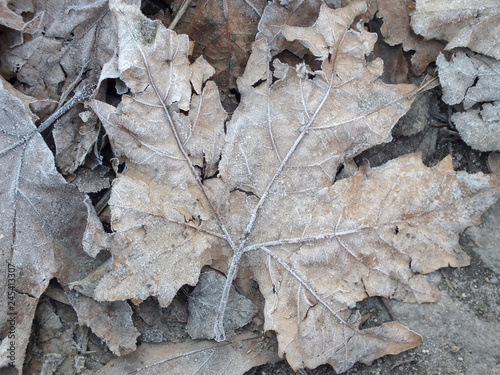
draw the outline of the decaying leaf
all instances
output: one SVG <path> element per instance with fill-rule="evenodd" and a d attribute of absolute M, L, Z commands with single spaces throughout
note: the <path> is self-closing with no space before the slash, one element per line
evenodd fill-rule
<path fill-rule="evenodd" d="M 263 9 L 266 4 L 265 0 L 194 0 L 181 19 L 175 30 L 179 33 L 186 33 L 195 43 L 193 53 L 194 57 L 203 56 L 215 69 L 214 81 L 226 91 L 235 87 L 235 79 L 241 75 L 245 66 Z"/>
<path fill-rule="evenodd" d="M 293 67 L 276 59 L 270 68 L 271 53 L 265 38 L 256 41 L 243 75 L 237 80 L 242 101 L 224 130 L 225 117 L 214 85 L 206 81 L 200 95 L 193 93 L 189 81 L 194 67 L 187 61 L 188 39 L 142 16 L 138 8 L 116 0 L 109 4 L 118 25 L 117 75 L 131 89 L 117 108 L 94 99 L 90 104 L 103 123 L 116 153 L 128 160 L 128 170 L 113 182 L 111 200 L 113 234 L 109 241 L 114 266 L 98 283 L 92 297 L 103 302 L 129 299 L 138 302 L 155 295 L 162 306 L 168 305 L 183 284 L 196 285 L 201 268 L 207 264 L 227 274 L 214 324 L 208 321 L 217 341 L 225 340 L 223 321 L 233 280 L 237 277 L 253 277 L 265 299 L 265 330 L 276 331 L 280 356 L 285 356 L 294 369 L 330 364 L 340 373 L 358 362 L 369 363 L 383 355 L 398 353 L 419 345 L 421 337 L 394 321 L 375 328 L 363 329 L 356 303 L 372 295 L 412 302 L 435 302 L 439 293 L 428 284 L 424 275 L 441 267 L 467 265 L 470 259 L 458 246 L 458 235 L 464 228 L 479 221 L 479 217 L 500 195 L 499 176 L 471 175 L 453 171 L 449 157 L 430 169 L 423 165 L 418 154 L 404 156 L 377 168 L 362 167 L 356 174 L 335 183 L 336 170 L 345 162 L 370 146 L 389 141 L 392 125 L 409 110 L 416 88 L 412 85 L 386 85 L 379 80 L 383 68 L 380 59 L 367 62 L 377 36 L 350 26 L 357 15 L 367 10 L 364 2 L 356 2 L 335 11 L 323 5 L 316 23 L 308 28 L 285 26 L 280 30 L 289 41 L 298 40 L 321 62 L 321 70 L 314 71 L 304 63 Z M 173 355 L 163 353 L 173 347 L 143 346 L 136 352 L 104 367 L 106 371 L 160 372 L 191 369 L 209 373 L 225 373 L 218 360 L 211 366 L 213 350 L 230 345 L 188 341 Z M 195 363 L 185 351 L 202 355 Z M 167 359 L 173 357 L 184 362 L 177 365 Z M 206 163 L 215 174 L 206 173 Z"/>
<path fill-rule="evenodd" d="M 500 59 L 500 5 L 497 0 L 416 0 L 416 9 L 411 18 L 411 25 L 414 31 L 428 39 L 438 39 L 448 41 L 445 49 L 449 50 L 458 47 L 467 47 L 476 52 Z"/>
<path fill-rule="evenodd" d="M 74 292 L 67 292 L 66 294 L 71 304 L 77 313 L 79 324 L 91 327 L 93 332 L 99 337 L 103 338 L 110 350 L 117 355 L 124 355 L 136 350 L 136 339 L 140 334 L 134 326 L 132 320 L 132 310 L 128 304 L 121 301 L 117 302 L 97 302 L 90 298 Z"/>
<path fill-rule="evenodd" d="M 29 37 L 19 40 L 20 29 L 6 30 L 0 43 L 0 73 L 7 79 L 16 78 L 16 87 L 24 93 L 32 96 L 38 101 L 33 108 L 34 112 L 43 120 L 62 104 L 77 86 L 96 82 L 98 78 L 103 64 L 111 58 L 116 40 L 116 32 L 105 1 L 86 0 L 81 2 L 54 0 L 30 0 L 21 2 L 26 6 L 18 9 L 19 17 L 35 14 L 28 29 L 22 31 L 30 33 Z M 83 121 L 79 115 L 80 110 L 73 108 L 60 121 L 55 127 L 54 136 L 56 147 L 56 162 L 59 170 L 66 174 L 73 173 L 82 163 L 95 142 L 97 137 L 96 117 Z M 65 129 L 60 130 L 63 124 Z"/>
<path fill-rule="evenodd" d="M 443 91 L 443 101 L 449 104 L 457 104 L 462 103 L 466 111 L 454 113 L 450 118 L 460 133 L 465 142 L 475 149 L 482 151 L 491 151 L 500 150 L 500 94 L 498 90 L 500 83 L 500 61 L 483 55 L 459 51 L 448 60 L 441 53 L 436 60 L 439 71 L 439 76 Z M 471 109 L 477 103 L 483 104 L 481 108 Z"/>
<path fill-rule="evenodd" d="M 410 60 L 411 71 L 417 76 L 423 73 L 429 64 L 435 60 L 440 51 L 444 48 L 444 44 L 437 40 L 426 40 L 421 36 L 416 34 L 411 30 L 410 23 L 410 15 L 414 6 L 414 0 L 373 0 L 368 2 L 368 11 L 362 16 L 366 20 L 373 19 L 373 17 L 381 18 L 383 21 L 380 31 L 385 42 L 391 46 L 401 45 L 404 51 L 415 51 Z M 357 0 L 343 0 L 344 5 Z"/>
<path fill-rule="evenodd" d="M 226 278 L 214 271 L 201 273 L 198 284 L 189 297 L 189 317 L 187 327 L 187 331 L 190 337 L 194 339 L 214 339 L 213 325 L 215 321 L 219 304 L 219 299 L 222 293 Z M 258 311 L 257 307 L 249 300 L 240 294 L 232 286 L 228 300 L 228 306 L 224 318 L 224 329 L 228 335 L 232 336 L 235 330 L 247 325 Z M 206 323 L 212 322 L 212 324 Z"/>
<path fill-rule="evenodd" d="M 293 26 L 299 26 L 303 27 L 312 25 L 316 19 L 318 15 L 321 3 L 319 0 L 305 1 L 298 0 L 284 1 L 274 0 L 265 7 L 258 25 L 258 32 L 254 40 L 265 38 L 272 52 L 279 52 L 286 48 L 292 52 L 297 53 L 297 47 L 304 48 L 298 43 L 291 45 L 282 34 L 282 27 L 286 25 Z"/>
<path fill-rule="evenodd" d="M 1 189 L 2 198 L 0 207 L 1 217 L 0 243 L 2 251 L 1 258 L 2 266 L 12 265 L 15 284 L 7 288 L 7 272 L 2 273 L 1 282 L 2 294 L 0 310 L 0 320 L 2 335 L 2 351 L 11 344 L 7 334 L 10 328 L 7 312 L 14 312 L 8 308 L 15 307 L 16 317 L 15 364 L 18 369 L 22 369 L 24 354 L 29 338 L 37 301 L 52 278 L 57 278 L 62 285 L 79 280 L 96 268 L 102 260 L 94 259 L 87 254 L 84 248 L 85 239 L 90 235 L 87 226 L 96 225 L 97 217 L 90 215 L 88 198 L 74 187 L 68 184 L 55 168 L 53 155 L 41 137 L 26 110 L 23 102 L 1 86 L 0 91 L 0 101 L 4 106 L 0 114 L 2 126 L 0 137 L 0 154 L 2 175 L 11 177 L 2 181 Z M 8 291 L 15 292 L 15 298 L 7 298 Z M 15 301 L 15 305 L 8 304 L 8 301 Z"/>
<path fill-rule="evenodd" d="M 206 340 L 187 340 L 178 344 L 143 344 L 134 352 L 128 355 L 111 361 L 96 373 L 96 375 L 149 374 L 165 374 L 180 375 L 197 373 L 211 375 L 244 373 L 254 367 L 264 363 L 276 361 L 279 359 L 273 350 L 272 342 L 249 332 L 244 332 L 231 342 L 218 343 Z"/>
<path fill-rule="evenodd" d="M 30 21 L 26 22 L 24 21 L 22 16 L 18 12 L 33 12 L 33 8 L 29 2 L 26 2 L 23 9 L 16 8 L 16 12 L 8 8 L 7 0 L 0 0 L 0 24 L 14 30 L 21 31 L 27 33 L 31 33 L 36 31 L 39 27 L 45 13 L 39 13 L 34 16 Z"/>
<path fill-rule="evenodd" d="M 39 27 L 32 32 L 31 38 L 18 45 L 8 45 L 9 40 L 14 40 L 19 31 L 9 31 L 5 37 L 1 46 L 2 55 L 1 74 L 8 79 L 15 75 L 18 81 L 24 84 L 22 88 L 23 92 L 38 99 L 59 99 L 62 92 L 72 85 L 81 80 L 84 72 L 88 84 L 97 78 L 100 71 L 99 65 L 104 64 L 112 55 L 112 45 L 116 37 L 110 24 L 105 2 L 87 0 L 76 5 L 70 1 L 48 0 L 31 0 L 31 9 L 24 9 L 23 13 L 43 14 Z M 59 15 L 69 15 L 63 18 Z"/>
<path fill-rule="evenodd" d="M 496 102 L 483 104 L 482 109 L 471 109 L 465 112 L 459 112 L 452 115 L 451 119 L 465 142 L 473 148 L 480 151 L 500 151 L 500 101 L 494 101 Z"/>
<path fill-rule="evenodd" d="M 438 67 L 440 82 L 443 89 L 443 100 L 448 104 L 453 105 L 463 102 L 465 110 L 470 108 L 477 103 L 488 102 L 500 100 L 500 94 L 497 89 L 500 84 L 500 61 L 482 55 L 461 51 L 457 51 L 448 61 L 444 55 L 440 54 L 436 61 Z"/>

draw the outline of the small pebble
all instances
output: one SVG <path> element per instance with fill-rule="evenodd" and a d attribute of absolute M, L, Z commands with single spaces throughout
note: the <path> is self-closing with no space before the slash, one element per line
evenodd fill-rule
<path fill-rule="evenodd" d="M 461 348 L 455 345 L 453 345 L 450 349 L 451 352 L 453 353 L 457 353 L 460 349 Z"/>
<path fill-rule="evenodd" d="M 463 358 L 461 357 L 458 358 L 459 361 L 463 361 Z"/>
<path fill-rule="evenodd" d="M 499 283 L 499 280 L 497 276 L 495 275 L 493 275 L 490 279 L 490 281 L 489 279 L 490 284 L 494 284 L 495 285 Z"/>

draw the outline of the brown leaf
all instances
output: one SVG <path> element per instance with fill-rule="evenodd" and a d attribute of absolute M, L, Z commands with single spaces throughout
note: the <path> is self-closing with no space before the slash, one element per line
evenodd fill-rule
<path fill-rule="evenodd" d="M 115 62 L 116 72 L 131 90 L 117 108 L 93 99 L 91 106 L 102 121 L 116 153 L 128 160 L 128 170 L 113 182 L 111 201 L 113 235 L 109 241 L 114 266 L 100 281 L 94 291 L 95 300 L 144 300 L 151 295 L 156 296 L 162 306 L 168 305 L 183 284 L 196 285 L 201 267 L 208 265 L 227 273 L 213 329 L 216 340 L 225 340 L 223 322 L 233 279 L 245 276 L 256 280 L 265 299 L 263 328 L 277 332 L 280 356 L 285 356 L 294 369 L 330 364 L 339 372 L 346 371 L 356 362 L 370 363 L 381 355 L 397 353 L 419 345 L 421 337 L 394 321 L 376 328 L 362 329 L 356 303 L 372 295 L 412 302 L 436 301 L 439 293 L 428 284 L 424 275 L 441 267 L 468 265 L 469 257 L 458 247 L 458 234 L 467 226 L 479 222 L 479 216 L 500 196 L 499 177 L 454 172 L 449 157 L 433 168 L 424 167 L 418 154 L 404 156 L 372 170 L 366 165 L 351 177 L 334 182 L 340 166 L 367 148 L 390 140 L 393 124 L 409 110 L 417 87 L 410 85 L 386 85 L 379 80 L 383 69 L 381 60 L 365 61 L 377 39 L 376 35 L 349 27 L 355 18 L 367 8 L 362 1 L 334 11 L 323 5 L 316 23 L 310 28 L 283 26 L 282 33 L 289 40 L 299 40 L 322 64 L 317 72 L 307 65 L 290 66 L 276 59 L 270 68 L 271 53 L 265 38 L 255 43 L 244 73 L 237 81 L 242 102 L 226 125 L 215 88 L 207 82 L 200 98 L 185 84 L 193 73 L 187 59 L 187 39 L 140 15 L 139 9 L 114 0 L 110 5 L 118 22 L 119 44 Z M 137 368 L 138 356 L 121 358 L 117 372 Z M 220 173 L 209 177 L 204 171 L 203 155 L 211 155 L 213 170 Z M 202 367 L 205 373 L 222 373 L 217 361 L 213 367 Z M 195 100 L 210 101 L 202 111 Z M 207 115 L 206 121 L 195 120 Z"/>
<path fill-rule="evenodd" d="M 24 21 L 22 16 L 10 9 L 7 4 L 7 0 L 2 0 L 0 3 L 0 24 L 12 29 L 26 33 L 32 33 L 36 31 L 39 27 L 42 21 L 44 14 L 43 12 L 35 15 L 30 21 L 26 22 Z M 17 9 L 17 11 L 29 12 L 33 12 L 33 8 L 29 6 L 22 9 Z"/>
<path fill-rule="evenodd" d="M 298 48 L 304 49 L 299 43 L 290 44 L 282 34 L 282 27 L 286 25 L 293 26 L 298 26 L 302 27 L 311 26 L 318 17 L 321 1 L 317 0 L 307 1 L 295 0 L 283 2 L 285 1 L 274 0 L 267 5 L 264 10 L 258 26 L 258 32 L 254 40 L 265 38 L 272 52 L 277 53 L 285 49 L 296 53 Z"/>
<path fill-rule="evenodd" d="M 118 356 L 128 354 L 136 349 L 136 339 L 140 334 L 134 326 L 132 320 L 132 310 L 128 304 L 122 301 L 114 302 L 97 302 L 92 299 L 74 292 L 67 292 L 66 294 L 71 304 L 75 310 L 78 316 L 78 321 L 80 325 L 84 324 L 91 328 L 94 333 L 99 337 L 103 339 L 111 351 Z"/>
<path fill-rule="evenodd" d="M 467 47 L 474 51 L 500 59 L 500 4 L 495 0 L 416 0 L 416 9 L 411 18 L 411 25 L 414 31 L 428 39 L 434 38 L 449 41 L 445 49 L 449 50 L 458 47 Z"/>
<path fill-rule="evenodd" d="M 84 162 L 87 155 L 92 152 L 98 136 L 97 117 L 93 114 L 87 121 L 83 121 L 79 114 L 78 110 L 74 109 L 63 116 L 54 126 L 53 133 L 54 141 L 56 148 L 56 162 L 59 169 L 64 175 L 70 174 L 76 171 Z"/>
<path fill-rule="evenodd" d="M 4 41 L 1 47 L 1 74 L 8 79 L 14 76 L 23 84 L 24 93 L 33 96 L 38 99 L 60 99 L 60 94 L 71 86 L 77 84 L 84 72 L 88 83 L 95 82 L 99 76 L 101 66 L 112 56 L 113 50 L 112 46 L 116 41 L 116 35 L 113 30 L 107 11 L 105 2 L 88 0 L 76 6 L 71 1 L 49 0 L 33 0 L 29 13 L 43 14 L 38 28 L 32 32 L 30 37 L 18 45 L 10 45 Z M 16 38 L 12 35 L 18 31 L 6 32 L 5 41 Z M 28 9 L 19 10 L 27 13 Z"/>
<path fill-rule="evenodd" d="M 119 375 L 132 373 L 141 374 L 166 374 L 179 375 L 199 373 L 208 375 L 231 374 L 242 374 L 254 367 L 269 362 L 277 361 L 279 359 L 273 351 L 273 343 L 266 339 L 249 332 L 244 332 L 231 342 L 217 343 L 206 340 L 189 340 L 176 344 L 150 344 L 144 343 L 134 352 L 126 356 L 112 360 L 95 374 L 98 375 Z"/>
<path fill-rule="evenodd" d="M 93 101 L 90 106 L 99 115 L 115 148 L 122 150 L 131 162 L 125 176 L 115 179 L 110 204 L 114 207 L 112 221 L 115 232 L 111 253 L 115 254 L 112 272 L 103 278 L 95 292 L 97 300 L 145 299 L 150 295 L 157 295 L 162 306 L 167 306 L 183 284 L 196 284 L 201 266 L 210 262 L 211 252 L 220 246 L 220 236 L 209 235 L 219 229 L 211 215 L 204 196 L 211 192 L 210 181 L 200 192 L 201 181 L 192 179 L 195 166 L 202 168 L 204 156 L 209 167 L 219 159 L 222 145 L 225 114 L 220 104 L 214 83 L 207 83 L 201 96 L 195 95 L 191 100 L 191 69 L 187 56 L 189 42 L 187 36 L 177 34 L 142 16 L 138 8 L 117 2 L 112 9 L 119 25 L 118 65 L 120 69 L 120 78 L 130 87 L 134 96 L 123 96 L 120 112 L 106 103 Z M 190 110 L 188 116 L 176 111 L 169 113 L 165 124 L 166 106 L 173 103 L 185 110 Z M 185 249 L 186 256 L 176 257 L 169 249 Z M 144 235 L 152 245 L 144 250 L 140 240 Z M 204 232 L 190 232 L 190 228 L 196 228 L 202 220 Z M 170 137 L 174 120 L 178 128 L 174 137 Z M 136 223 L 142 217 L 150 221 L 138 227 Z M 220 179 L 211 179 L 214 188 L 221 185 Z M 138 256 L 137 261 L 131 263 L 126 259 L 130 256 Z M 174 204 L 163 198 L 176 195 Z M 173 267 L 176 271 L 167 276 L 163 272 Z M 147 273 L 142 270 L 145 264 L 149 264 Z M 178 146 L 178 141 L 182 143 L 182 153 Z M 147 127 L 143 125 L 144 119 L 148 119 Z M 136 208 L 137 199 L 143 202 Z M 158 205 L 157 200 L 163 200 L 164 204 Z"/>
<path fill-rule="evenodd" d="M 262 14 L 262 10 L 266 4 L 266 0 L 194 0 L 175 29 L 179 33 L 186 33 L 195 42 L 194 57 L 202 56 L 215 68 L 216 74 L 214 79 L 217 84 L 225 89 L 235 88 L 235 79 L 241 75 L 246 64 L 257 29 L 257 25 Z"/>
<path fill-rule="evenodd" d="M 426 40 L 421 36 L 416 34 L 411 30 L 410 23 L 410 15 L 414 6 L 414 0 L 374 0 L 369 2 L 369 10 L 364 17 L 366 19 L 371 19 L 375 16 L 383 19 L 383 23 L 380 30 L 385 42 L 391 46 L 402 45 L 404 51 L 416 51 L 411 58 L 411 70 L 417 76 L 422 74 L 430 63 L 434 61 L 439 53 L 444 48 L 444 44 L 436 40 Z M 344 0 L 343 3 L 349 3 L 356 0 Z"/>

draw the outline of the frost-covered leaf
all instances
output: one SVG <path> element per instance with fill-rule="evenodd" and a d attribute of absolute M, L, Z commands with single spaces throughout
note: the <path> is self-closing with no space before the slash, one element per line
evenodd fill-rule
<path fill-rule="evenodd" d="M 500 85 L 500 61 L 483 55 L 459 51 L 448 60 L 441 53 L 436 61 L 441 85 L 443 89 L 443 101 L 451 105 L 463 103 L 465 111 L 452 114 L 451 119 L 465 142 L 475 149 L 482 151 L 494 151 L 500 149 L 500 93 L 497 89 Z M 481 108 L 470 109 L 478 103 L 482 104 Z"/>
<path fill-rule="evenodd" d="M 16 293 L 15 306 L 17 325 L 16 335 L 19 339 L 15 340 L 16 350 L 16 367 L 21 370 L 37 301 L 53 277 L 63 285 L 82 278 L 93 270 L 103 260 L 97 260 L 88 255 L 84 247 L 85 240 L 89 234 L 88 226 L 95 224 L 95 213 L 88 211 L 88 197 L 66 182 L 55 168 L 53 155 L 38 132 L 20 99 L 13 95 L 1 86 L 0 91 L 0 101 L 3 106 L 0 116 L 1 129 L 0 138 L 0 163 L 2 175 L 10 178 L 3 179 L 0 188 L 2 198 L 0 205 L 0 246 L 2 250 L 1 263 L 5 270 L 10 263 L 15 269 L 15 285 L 7 289 L 7 272 L 2 273 L 0 283 L 2 294 L 0 309 L 0 322 L 3 332 L 8 332 L 9 323 L 7 313 L 12 312 L 9 308 L 7 294 L 9 290 Z M 2 349 L 10 342 L 8 336 L 3 336 Z"/>
<path fill-rule="evenodd" d="M 78 187 L 81 192 L 89 193 L 93 193 L 98 192 L 104 189 L 110 189 L 110 178 L 111 177 L 107 176 L 110 172 L 109 168 L 103 166 L 99 166 L 94 169 L 83 168 L 79 168 L 76 172 L 74 178 L 67 181 Z"/>
<path fill-rule="evenodd" d="M 35 114 L 43 120 L 57 108 L 61 106 L 78 86 L 97 82 L 102 66 L 112 56 L 116 42 L 115 26 L 107 5 L 107 1 L 97 0 L 72 1 L 50 0 L 29 0 L 15 3 L 19 17 L 31 17 L 36 15 L 29 23 L 33 25 L 29 27 L 30 36 L 18 39 L 22 34 L 15 28 L 11 30 L 6 29 L 0 44 L 0 73 L 7 79 L 15 79 L 17 89 L 38 99 L 37 105 L 33 107 Z M 54 134 L 56 149 L 56 162 L 59 170 L 66 174 L 72 173 L 81 165 L 97 138 L 96 116 L 85 122 L 79 116 L 80 109 L 73 108 L 61 120 L 60 124 L 64 124 L 64 129 L 60 130 L 61 126 L 56 124 Z M 38 27 L 33 27 L 35 20 Z M 31 6 L 18 7 L 27 4 Z"/>
<path fill-rule="evenodd" d="M 266 300 L 265 328 L 277 331 L 281 355 L 285 353 L 293 368 L 314 367 L 327 361 L 338 371 L 345 371 L 357 360 L 368 363 L 380 355 L 381 343 L 362 330 L 357 330 L 361 317 L 348 309 L 366 297 L 376 295 L 411 302 L 433 302 L 439 294 L 428 285 L 423 274 L 445 266 L 466 266 L 470 260 L 458 245 L 458 233 L 472 223 L 477 223 L 480 213 L 495 201 L 498 191 L 498 178 L 453 173 L 450 157 L 431 170 L 423 166 L 418 155 L 407 155 L 378 168 L 362 170 L 351 178 L 338 181 L 333 187 L 324 189 L 315 199 L 311 198 L 303 208 L 313 208 L 293 217 L 293 221 L 275 229 L 281 231 L 296 226 L 305 233 L 301 235 L 290 233 L 280 240 L 269 240 L 261 244 L 264 254 L 252 256 L 247 265 L 254 268 L 254 275 Z M 401 345 L 401 350 L 410 343 L 396 341 L 409 333 L 400 326 L 392 338 L 395 347 Z M 325 335 L 330 338 L 328 349 L 318 353 L 321 342 L 316 340 Z M 347 351 L 350 355 L 336 358 L 332 353 Z M 381 340 L 387 344 L 392 339 L 388 336 Z M 412 336 L 414 346 L 418 340 Z M 319 327 L 313 323 L 322 321 Z"/>
<path fill-rule="evenodd" d="M 471 109 L 465 112 L 454 113 L 450 118 L 456 127 L 464 141 L 473 148 L 480 151 L 500 151 L 500 101 L 494 101 L 496 102 L 483 104 L 481 109 Z"/>
<path fill-rule="evenodd" d="M 263 0 L 230 0 L 218 1 L 194 0 L 189 6 L 174 30 L 179 33 L 185 33 L 195 42 L 193 54 L 194 57 L 203 56 L 214 68 L 216 72 L 214 80 L 225 92 L 235 87 L 235 81 L 242 73 L 246 64 L 257 29 L 257 26 L 267 2 Z"/>
<path fill-rule="evenodd" d="M 90 298 L 73 292 L 67 292 L 66 294 L 71 304 L 74 308 L 78 316 L 78 321 L 80 325 L 88 325 L 96 335 L 104 340 L 111 351 L 117 356 L 128 354 L 136 349 L 136 339 L 140 334 L 134 326 L 132 319 L 132 310 L 128 304 L 122 301 L 114 302 L 97 302 Z"/>
<path fill-rule="evenodd" d="M 83 164 L 87 155 L 93 151 L 93 148 L 98 136 L 97 116 L 93 116 L 85 122 L 81 119 L 76 108 L 64 116 L 56 123 L 52 132 L 56 148 L 56 162 L 59 169 L 65 175 L 75 172 L 79 166 Z"/>
<path fill-rule="evenodd" d="M 258 25 L 258 32 L 254 40 L 265 38 L 272 52 L 279 52 L 286 48 L 295 53 L 296 48 L 288 43 L 282 33 L 282 27 L 286 25 L 293 26 L 301 26 L 303 27 L 312 25 L 317 18 L 321 4 L 321 0 L 313 0 L 309 1 L 295 0 L 283 2 L 284 1 L 274 0 L 265 7 Z"/>
<path fill-rule="evenodd" d="M 202 86 L 206 80 L 213 76 L 216 72 L 214 68 L 200 55 L 191 66 L 192 72 L 191 79 L 191 83 L 195 91 L 199 95 L 202 91 Z"/>
<path fill-rule="evenodd" d="M 85 0 L 80 2 L 53 0 L 31 0 L 32 5 L 31 9 L 19 9 L 20 15 L 35 14 L 43 14 L 39 27 L 24 41 L 18 45 L 12 45 L 8 42 L 16 39 L 17 31 L 7 31 L 1 46 L 1 66 L 0 71 L 5 78 L 11 78 L 15 75 L 18 81 L 24 84 L 22 88 L 24 93 L 33 96 L 38 99 L 52 99 L 59 100 L 61 92 L 86 77 L 86 83 L 94 83 L 99 75 L 101 66 L 113 55 L 113 45 L 116 41 L 113 23 L 108 14 L 106 1 Z"/>
<path fill-rule="evenodd" d="M 443 100 L 448 104 L 453 105 L 463 102 L 465 109 L 471 108 L 475 103 L 488 102 L 500 100 L 500 92 L 496 89 L 500 84 L 500 61 L 482 55 L 461 51 L 457 51 L 448 61 L 444 55 L 440 54 L 436 61 L 438 67 L 440 82 L 443 89 Z"/>
<path fill-rule="evenodd" d="M 374 170 L 365 165 L 351 177 L 336 181 L 338 168 L 365 149 L 390 140 L 392 127 L 409 109 L 417 87 L 410 85 L 386 85 L 379 80 L 383 69 L 380 59 L 366 62 L 377 37 L 363 29 L 350 28 L 354 19 L 367 8 L 360 1 L 335 11 L 323 5 L 316 23 L 308 28 L 284 26 L 281 33 L 290 41 L 297 40 L 321 61 L 321 69 L 315 71 L 304 63 L 293 67 L 276 59 L 270 67 L 271 51 L 265 39 L 256 41 L 243 75 L 237 81 L 242 101 L 227 124 L 214 85 L 206 81 L 201 96 L 191 91 L 192 68 L 187 59 L 187 39 L 142 16 L 137 8 L 112 0 L 111 9 L 118 22 L 119 42 L 114 72 L 131 89 L 117 108 L 93 99 L 91 106 L 103 123 L 116 154 L 127 160 L 128 169 L 113 182 L 111 204 L 113 233 L 108 244 L 113 255 L 113 268 L 101 278 L 93 292 L 94 299 L 106 301 L 130 299 L 137 303 L 153 294 L 166 307 L 184 284 L 196 285 L 202 266 L 209 265 L 227 274 L 212 332 L 217 341 L 225 340 L 223 320 L 234 278 L 255 279 L 264 298 L 264 329 L 276 331 L 280 356 L 285 356 L 294 369 L 330 364 L 340 373 L 358 362 L 369 363 L 383 355 L 398 353 L 419 345 L 420 337 L 395 321 L 365 330 L 355 304 L 372 295 L 412 302 L 433 302 L 439 295 L 427 282 L 424 274 L 446 266 L 466 266 L 470 260 L 457 243 L 460 231 L 479 220 L 479 216 L 500 196 L 499 177 L 454 172 L 448 157 L 433 168 L 424 167 L 418 155 L 407 155 Z M 117 361 L 119 371 L 167 371 L 156 364 L 163 359 L 144 360 L 151 364 L 136 370 L 140 358 L 133 354 Z M 200 372 L 219 373 L 224 371 L 205 357 L 199 359 Z M 214 174 L 206 172 L 209 164 Z M 190 353 L 199 352 L 190 346 Z"/>
<path fill-rule="evenodd" d="M 500 3 L 496 0 L 416 0 L 416 8 L 411 18 L 411 25 L 414 31 L 428 39 L 439 39 L 449 41 L 445 49 L 449 50 L 458 47 L 467 47 L 474 51 L 500 59 Z"/>
<path fill-rule="evenodd" d="M 8 7 L 7 0 L 0 0 L 0 24 L 14 30 L 21 31 L 27 33 L 31 33 L 36 31 L 39 27 L 45 13 L 39 13 L 35 15 L 32 19 L 27 22 L 24 21 L 23 17 L 19 14 L 22 11 L 33 12 L 33 6 L 28 6 L 23 9 L 16 9 L 19 13 L 12 10 Z"/>
<path fill-rule="evenodd" d="M 201 273 L 198 284 L 189 297 L 189 317 L 187 327 L 188 334 L 194 339 L 214 339 L 213 325 L 215 321 L 219 304 L 219 300 L 226 282 L 226 278 L 214 271 Z M 257 307 L 249 300 L 240 294 L 232 286 L 228 300 L 228 304 L 224 318 L 224 328 L 228 336 L 232 336 L 235 330 L 249 323 L 254 316 L 258 311 Z"/>
<path fill-rule="evenodd" d="M 364 15 L 365 21 L 374 17 L 381 18 L 383 21 L 380 31 L 385 42 L 391 46 L 402 45 L 403 51 L 415 51 L 410 60 L 412 72 L 416 75 L 422 74 L 430 63 L 434 61 L 439 53 L 445 47 L 442 42 L 435 40 L 426 40 L 421 36 L 416 34 L 411 30 L 410 23 L 410 16 L 411 10 L 414 6 L 414 0 L 373 0 L 368 2 L 368 12 Z M 343 3 L 347 4 L 357 0 L 343 0 Z"/>
<path fill-rule="evenodd" d="M 187 340 L 177 344 L 143 344 L 134 352 L 129 355 L 115 359 L 99 370 L 95 375 L 150 374 L 165 374 L 180 375 L 189 374 L 226 375 L 242 374 L 254 367 L 269 362 L 273 362 L 279 359 L 272 349 L 273 343 L 262 337 L 249 332 L 245 332 L 230 342 L 218 343 L 206 340 Z"/>
<path fill-rule="evenodd" d="M 191 98 L 191 68 L 186 55 L 189 49 L 189 38 L 166 29 L 158 23 L 145 18 L 137 7 L 129 6 L 115 1 L 112 9 L 119 25 L 118 63 L 120 78 L 131 88 L 132 96 L 124 96 L 119 109 L 95 100 L 91 106 L 101 119 L 115 149 L 130 160 L 127 173 L 114 181 L 110 204 L 113 208 L 112 226 L 115 232 L 111 253 L 115 254 L 113 271 L 104 277 L 96 289 L 95 296 L 98 300 L 145 299 L 150 295 L 156 295 L 163 306 L 167 306 L 183 284 L 196 284 L 200 268 L 211 261 L 211 257 L 222 249 L 221 234 L 206 198 L 222 184 L 219 179 L 209 179 L 203 185 L 196 168 L 203 168 L 203 162 L 216 166 L 222 147 L 225 113 L 220 104 L 216 87 L 212 82 L 207 83 L 201 95 Z M 190 110 L 187 116 L 179 111 L 167 111 L 167 104 Z M 144 248 L 144 239 L 149 245 Z"/>

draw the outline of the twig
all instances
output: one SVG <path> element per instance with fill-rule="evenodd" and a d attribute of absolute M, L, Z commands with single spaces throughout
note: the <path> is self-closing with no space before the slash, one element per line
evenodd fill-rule
<path fill-rule="evenodd" d="M 60 109 L 63 105 L 70 93 L 71 93 L 81 80 L 81 79 L 90 60 L 89 58 L 83 65 L 77 77 L 76 78 L 61 95 L 56 111 Z"/>
<path fill-rule="evenodd" d="M 403 361 L 400 362 L 395 364 L 395 365 L 391 367 L 391 371 L 400 366 L 413 362 L 416 359 L 413 358 Z"/>
<path fill-rule="evenodd" d="M 98 202 L 95 207 L 95 208 L 97 215 L 100 215 L 104 209 L 108 204 L 110 198 L 111 190 L 109 189 L 102 197 Z"/>
<path fill-rule="evenodd" d="M 168 29 L 171 30 L 173 30 L 185 12 L 187 8 L 190 4 L 192 0 L 184 0 L 181 6 L 174 19 L 170 25 Z"/>
<path fill-rule="evenodd" d="M 60 108 L 56 111 L 39 126 L 38 132 L 41 133 L 51 126 L 55 122 L 62 116 L 67 112 L 77 103 L 87 99 L 91 96 L 97 85 L 92 84 L 84 86 L 81 90 L 77 91 L 73 97 L 69 100 Z"/>
<path fill-rule="evenodd" d="M 439 86 L 440 83 L 439 82 L 438 77 L 433 77 L 433 78 L 428 81 L 428 82 L 424 83 L 414 92 L 410 95 L 409 94 L 408 99 L 410 99 L 419 94 L 432 89 L 435 87 Z M 425 82 L 425 78 L 424 81 Z"/>
<path fill-rule="evenodd" d="M 442 276 L 443 276 L 445 281 L 447 285 L 453 293 L 459 297 L 460 298 L 464 298 L 459 293 L 452 285 L 445 273 L 441 271 Z"/>

